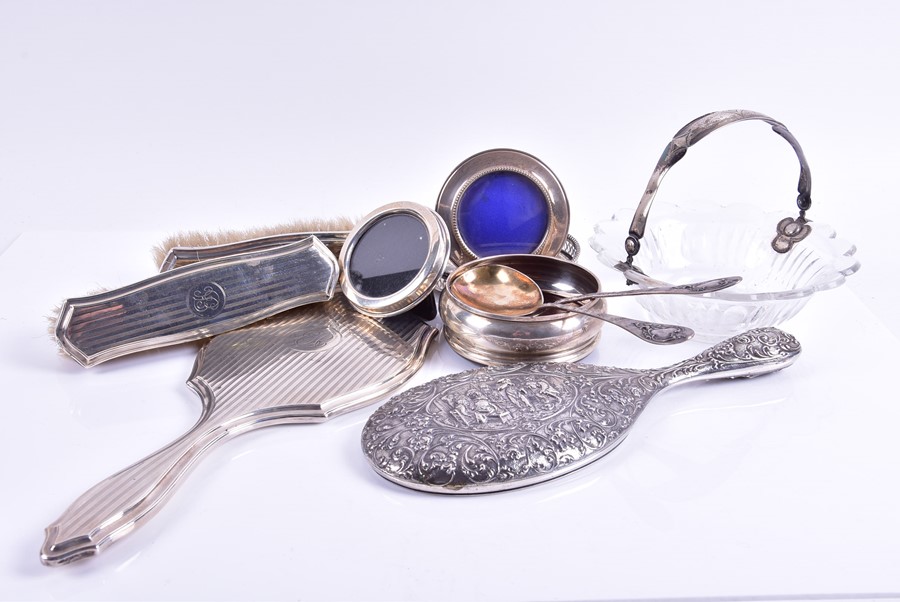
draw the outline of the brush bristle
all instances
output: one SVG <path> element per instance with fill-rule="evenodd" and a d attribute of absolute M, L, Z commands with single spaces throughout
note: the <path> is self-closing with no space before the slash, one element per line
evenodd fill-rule
<path fill-rule="evenodd" d="M 47 332 L 51 339 L 57 347 L 57 351 L 62 355 L 68 357 L 68 355 L 63 348 L 56 335 L 57 327 L 62 309 L 65 303 L 65 301 L 52 306 L 49 314 L 45 316 L 47 327 Z M 89 292 L 86 296 L 90 296 L 102 293 L 107 291 L 107 289 L 100 288 Z"/>
<path fill-rule="evenodd" d="M 273 226 L 266 226 L 244 229 L 235 229 L 212 231 L 199 231 L 195 230 L 179 232 L 169 237 L 153 248 L 152 252 L 156 264 L 160 265 L 166 257 L 170 249 L 177 247 L 205 247 L 221 245 L 241 241 L 277 235 L 301 232 L 342 232 L 351 230 L 356 223 L 352 218 L 344 217 L 335 218 L 299 219 L 292 222 Z"/>
<path fill-rule="evenodd" d="M 45 316 L 47 327 L 47 332 L 51 339 L 58 344 L 58 341 L 56 337 L 56 329 L 62 307 L 61 303 L 51 308 L 50 313 Z"/>

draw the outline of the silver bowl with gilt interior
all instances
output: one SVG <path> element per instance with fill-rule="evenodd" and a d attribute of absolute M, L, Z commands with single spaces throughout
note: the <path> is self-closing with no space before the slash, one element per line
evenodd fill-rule
<path fill-rule="evenodd" d="M 549 256 L 520 254 L 522 255 L 501 255 L 479 259 L 465 264 L 453 271 L 447 279 L 439 304 L 440 315 L 444 325 L 444 336 L 451 348 L 466 359 L 485 365 L 506 365 L 520 362 L 557 361 L 576 361 L 588 355 L 598 342 L 603 322 L 595 318 L 556 308 L 524 316 L 507 316 L 481 310 L 464 303 L 453 292 L 453 281 L 474 265 L 497 264 L 513 268 L 527 275 L 537 283 L 548 302 L 566 297 L 600 292 L 600 280 L 589 270 L 568 260 Z M 581 304 L 580 308 L 602 314 L 606 309 L 605 299 L 592 299 Z"/>

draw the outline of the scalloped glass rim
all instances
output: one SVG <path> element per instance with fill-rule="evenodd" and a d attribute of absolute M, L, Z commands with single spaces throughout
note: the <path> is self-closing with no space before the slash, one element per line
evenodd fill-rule
<path fill-rule="evenodd" d="M 854 256 L 857 250 L 854 244 L 838 237 L 833 227 L 810 219 L 813 230 L 808 238 L 796 244 L 792 252 L 812 245 L 832 251 L 829 256 L 815 258 L 827 263 L 832 272 L 827 277 L 817 279 L 814 283 L 796 288 L 771 291 L 736 291 L 747 284 L 743 282 L 728 290 L 701 295 L 706 298 L 743 303 L 763 301 L 795 300 L 811 296 L 815 292 L 836 288 L 860 268 L 860 263 Z M 687 225 L 699 223 L 743 220 L 750 229 L 761 229 L 770 240 L 774 237 L 776 225 L 781 218 L 791 215 L 789 211 L 765 212 L 751 205 L 742 204 L 724 205 L 707 202 L 700 202 L 685 206 L 678 204 L 659 202 L 654 204 L 649 216 L 644 239 L 652 237 L 655 227 L 668 221 L 678 221 Z M 602 263 L 617 270 L 626 256 L 624 245 L 634 213 L 634 208 L 617 210 L 610 219 L 596 223 L 589 243 Z M 702 279 L 723 276 L 744 276 L 738 267 L 732 273 L 692 274 L 688 270 L 683 278 L 674 279 L 670 284 L 680 284 Z M 646 269 L 647 276 L 631 271 L 628 276 L 641 287 L 657 286 L 667 283 L 654 277 L 653 269 Z M 647 248 L 645 243 L 635 259 L 635 264 L 640 268 L 642 255 L 646 258 Z"/>

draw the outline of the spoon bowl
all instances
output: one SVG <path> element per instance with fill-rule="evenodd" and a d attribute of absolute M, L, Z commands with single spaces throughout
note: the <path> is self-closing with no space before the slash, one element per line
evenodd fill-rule
<path fill-rule="evenodd" d="M 454 295 L 462 302 L 473 308 L 503 316 L 522 316 L 532 314 L 544 304 L 543 291 L 533 279 L 516 269 L 503 265 L 489 263 L 474 266 L 465 270 L 452 280 L 451 287 Z"/>

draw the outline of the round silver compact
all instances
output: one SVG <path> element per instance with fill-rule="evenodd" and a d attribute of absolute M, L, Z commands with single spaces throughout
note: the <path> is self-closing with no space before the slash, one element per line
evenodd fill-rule
<path fill-rule="evenodd" d="M 446 225 L 435 211 L 414 203 L 399 202 L 386 205 L 367 215 L 349 234 L 340 254 L 342 291 L 350 303 L 362 313 L 372 317 L 386 317 L 398 314 L 412 308 L 428 298 L 443 276 L 450 251 L 450 236 Z"/>
<path fill-rule="evenodd" d="M 508 149 L 495 149 L 479 153 L 465 160 L 455 169 L 444 183 L 437 202 L 437 212 L 448 224 L 453 239 L 450 259 L 457 265 L 483 257 L 511 254 L 557 255 L 562 251 L 577 252 L 577 242 L 568 238 L 569 206 L 563 187 L 553 172 L 537 158 L 524 152 Z"/>

